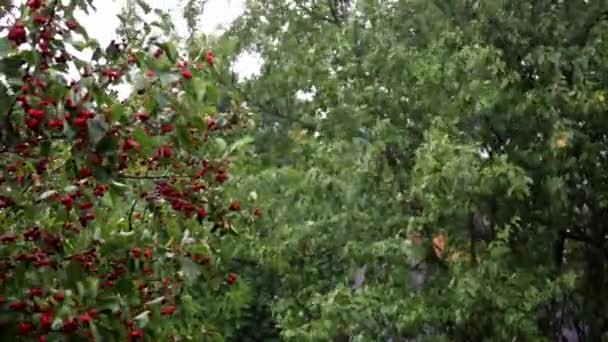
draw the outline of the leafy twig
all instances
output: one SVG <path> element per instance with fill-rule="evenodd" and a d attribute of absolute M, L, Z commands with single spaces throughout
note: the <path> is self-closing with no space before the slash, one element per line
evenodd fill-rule
<path fill-rule="evenodd" d="M 129 231 L 132 231 L 133 229 L 132 222 L 132 218 L 136 204 L 137 204 L 137 200 L 133 200 L 128 216 L 128 227 Z"/>
<path fill-rule="evenodd" d="M 152 179 L 150 180 L 165 179 L 176 178 L 187 179 L 195 177 L 194 175 L 141 175 L 143 176 L 134 175 L 124 174 L 119 176 L 119 177 L 127 179 Z"/>

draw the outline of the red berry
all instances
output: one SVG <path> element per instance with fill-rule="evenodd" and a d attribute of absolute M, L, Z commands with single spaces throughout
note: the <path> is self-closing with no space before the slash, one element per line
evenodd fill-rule
<path fill-rule="evenodd" d="M 49 121 L 49 127 L 52 129 L 59 129 L 63 128 L 63 120 L 57 119 L 53 119 Z"/>
<path fill-rule="evenodd" d="M 169 124 L 165 124 L 161 126 L 161 131 L 163 134 L 172 132 L 174 129 L 173 125 Z"/>
<path fill-rule="evenodd" d="M 79 172 L 81 176 L 82 177 L 84 178 L 92 176 L 92 171 L 88 168 L 84 168 L 79 171 Z"/>
<path fill-rule="evenodd" d="M 143 339 L 144 335 L 144 333 L 143 331 L 138 329 L 139 330 L 134 330 L 129 333 L 129 337 L 130 341 L 134 341 Z"/>
<path fill-rule="evenodd" d="M 29 6 L 30 10 L 35 11 L 39 9 L 42 5 L 42 1 L 40 0 L 30 0 L 28 3 L 28 8 Z"/>
<path fill-rule="evenodd" d="M 40 325 L 42 328 L 42 329 L 46 330 L 51 328 L 53 320 L 53 316 L 52 312 L 48 311 L 46 312 L 44 312 L 40 317 Z"/>
<path fill-rule="evenodd" d="M 173 154 L 173 150 L 171 146 L 162 146 L 158 149 L 157 154 L 160 157 L 167 158 L 171 158 Z"/>
<path fill-rule="evenodd" d="M 61 202 L 67 210 L 71 210 L 73 207 L 74 202 L 74 198 L 72 196 L 66 195 L 61 200 Z"/>
<path fill-rule="evenodd" d="M 81 315 L 80 318 L 81 323 L 86 325 L 92 322 L 93 318 L 88 312 Z"/>
<path fill-rule="evenodd" d="M 26 42 L 26 34 L 25 27 L 22 22 L 18 21 L 14 24 L 14 26 L 9 30 L 8 37 L 6 37 L 16 45 L 18 46 Z"/>
<path fill-rule="evenodd" d="M 227 280 L 229 284 L 233 284 L 235 283 L 237 279 L 237 275 L 233 273 L 230 273 L 228 276 Z"/>
<path fill-rule="evenodd" d="M 135 150 L 139 150 L 141 147 L 139 143 L 132 139 L 128 139 L 124 141 L 123 148 L 125 151 L 135 149 Z"/>
<path fill-rule="evenodd" d="M 149 118 L 149 116 L 142 112 L 140 112 L 135 114 L 136 118 L 141 121 L 147 121 Z"/>
<path fill-rule="evenodd" d="M 87 201 L 80 204 L 80 209 L 83 210 L 89 209 L 93 207 L 93 203 L 89 201 Z"/>
<path fill-rule="evenodd" d="M 236 200 L 232 202 L 229 208 L 229 210 L 234 211 L 240 211 L 241 208 L 240 205 L 239 201 L 236 201 Z"/>
<path fill-rule="evenodd" d="M 201 220 L 207 216 L 208 214 L 209 213 L 205 210 L 206 209 L 201 207 L 196 210 L 198 219 Z"/>
<path fill-rule="evenodd" d="M 20 323 L 18 328 L 20 336 L 21 335 L 26 335 L 30 333 L 33 329 L 33 325 L 30 323 Z"/>
<path fill-rule="evenodd" d="M 46 335 L 41 335 L 39 338 L 39 342 L 47 342 L 47 338 Z"/>
<path fill-rule="evenodd" d="M 9 307 L 11 310 L 16 311 L 23 311 L 27 308 L 27 304 L 24 302 L 20 301 L 16 301 L 12 303 L 11 303 Z"/>
<path fill-rule="evenodd" d="M 70 30 L 76 30 L 74 29 L 78 28 L 78 23 L 74 21 L 68 21 L 67 20 L 66 25 Z"/>
<path fill-rule="evenodd" d="M 41 109 L 36 109 L 32 108 L 28 110 L 28 115 L 31 117 L 35 119 L 40 120 L 44 119 L 45 115 L 45 111 Z"/>
<path fill-rule="evenodd" d="M 87 125 L 87 118 L 81 117 L 79 117 L 73 120 L 74 127 L 75 126 L 81 128 L 85 128 Z"/>
<path fill-rule="evenodd" d="M 259 217 L 260 216 L 262 215 L 262 209 L 260 208 L 255 208 L 254 213 L 254 215 Z"/>
<path fill-rule="evenodd" d="M 105 76 L 113 80 L 114 79 L 118 78 L 120 76 L 120 72 L 115 70 L 103 70 L 102 73 Z"/>
<path fill-rule="evenodd" d="M 12 233 L 7 233 L 1 236 L 0 237 L 0 242 L 6 244 L 15 242 L 17 239 L 17 235 Z"/>
<path fill-rule="evenodd" d="M 175 313 L 176 309 L 176 307 L 174 306 L 166 306 L 161 309 L 161 315 L 173 315 Z"/>
<path fill-rule="evenodd" d="M 78 320 L 75 318 L 71 318 L 64 322 L 63 327 L 64 332 L 70 333 L 78 329 Z"/>
<path fill-rule="evenodd" d="M 209 51 L 206 56 L 206 58 L 207 64 L 212 66 L 214 63 L 214 57 L 212 52 L 210 51 Z"/>
<path fill-rule="evenodd" d="M 55 105 L 56 104 L 54 100 L 52 99 L 45 99 L 40 102 L 40 106 L 45 107 L 47 107 L 51 105 Z"/>
<path fill-rule="evenodd" d="M 30 289 L 29 293 L 31 297 L 40 297 L 42 296 L 44 292 L 43 289 L 39 288 L 33 288 L 31 289 Z"/>
<path fill-rule="evenodd" d="M 220 183 L 224 183 L 228 178 L 228 177 L 227 173 L 223 170 L 219 170 L 216 174 L 216 178 L 215 176 L 216 181 Z"/>
<path fill-rule="evenodd" d="M 133 247 L 131 251 L 132 256 L 135 258 L 139 258 L 141 255 L 141 249 L 138 247 Z"/>
<path fill-rule="evenodd" d="M 151 258 L 153 257 L 153 253 L 152 249 L 148 248 L 146 248 L 143 253 L 144 257 L 147 258 Z"/>
<path fill-rule="evenodd" d="M 191 71 L 187 70 L 184 70 L 182 73 L 182 77 L 186 79 L 191 79 L 193 75 L 192 75 Z"/>
<path fill-rule="evenodd" d="M 46 17 L 38 15 L 34 17 L 34 23 L 38 25 L 42 25 L 46 23 L 48 19 Z"/>
<path fill-rule="evenodd" d="M 108 186 L 103 184 L 101 185 L 99 185 L 95 188 L 94 193 L 95 196 L 99 197 L 103 196 L 106 191 L 108 190 Z"/>
<path fill-rule="evenodd" d="M 73 102 L 71 98 L 69 98 L 66 100 L 65 107 L 69 110 L 73 110 L 77 109 L 77 105 Z"/>
<path fill-rule="evenodd" d="M 29 119 L 26 119 L 26 123 L 27 127 L 33 130 L 39 129 L 38 128 L 40 124 L 40 121 L 36 119 L 31 118 L 27 118 Z"/>

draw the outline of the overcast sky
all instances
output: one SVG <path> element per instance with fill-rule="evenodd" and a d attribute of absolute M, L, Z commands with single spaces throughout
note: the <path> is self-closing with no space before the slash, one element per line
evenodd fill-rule
<path fill-rule="evenodd" d="M 77 16 L 85 27 L 90 36 L 97 39 L 101 46 L 107 46 L 111 40 L 115 38 L 115 31 L 119 24 L 117 16 L 124 4 L 131 0 L 93 0 L 97 11 L 88 15 L 83 13 Z M 244 0 L 208 0 L 199 24 L 200 30 L 208 34 L 219 33 L 240 15 L 243 13 Z M 146 2 L 154 8 L 171 11 L 174 18 L 174 23 L 179 33 L 185 35 L 187 31 L 186 24 L 182 17 L 180 4 L 187 2 L 183 0 L 146 0 Z M 243 54 L 237 61 L 233 67 L 234 70 L 242 79 L 256 74 L 260 65 L 259 59 L 255 55 Z M 121 96 L 127 95 L 128 88 L 120 87 Z"/>
<path fill-rule="evenodd" d="M 102 45 L 107 44 L 113 38 L 113 34 L 118 25 L 118 20 L 116 16 L 123 5 L 132 0 L 94 0 L 97 11 L 87 16 L 83 14 L 81 17 L 85 19 L 84 23 L 91 35 L 99 40 Z M 244 0 L 208 0 L 203 15 L 199 24 L 200 30 L 206 33 L 210 33 L 217 32 L 219 27 L 228 25 L 242 13 Z M 187 33 L 185 21 L 181 18 L 181 5 L 187 1 L 181 0 L 145 0 L 151 7 L 174 12 L 174 23 L 180 33 Z"/>

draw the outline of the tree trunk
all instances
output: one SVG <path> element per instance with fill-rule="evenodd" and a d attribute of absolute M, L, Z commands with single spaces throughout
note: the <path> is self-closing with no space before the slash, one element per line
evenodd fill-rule
<path fill-rule="evenodd" d="M 588 327 L 589 331 L 587 336 L 589 341 L 602 341 L 602 336 L 605 331 L 607 310 L 606 309 L 608 292 L 606 290 L 606 261 L 605 254 L 598 246 L 587 245 L 587 257 L 586 282 L 585 313 L 587 317 Z M 600 226 L 596 226 L 593 232 L 594 236 L 594 241 L 603 241 L 604 233 L 604 227 Z"/>

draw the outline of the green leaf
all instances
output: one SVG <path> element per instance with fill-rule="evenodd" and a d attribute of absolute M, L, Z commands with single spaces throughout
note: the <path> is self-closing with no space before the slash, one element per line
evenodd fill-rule
<path fill-rule="evenodd" d="M 115 152 L 118 146 L 118 138 L 113 135 L 109 134 L 105 134 L 102 138 L 97 144 L 95 149 L 97 153 L 103 155 L 107 154 L 111 154 Z"/>
<path fill-rule="evenodd" d="M 152 8 L 143 0 L 136 0 L 136 2 L 140 8 L 144 11 L 145 14 L 149 14 L 151 12 Z"/>
<path fill-rule="evenodd" d="M 70 261 L 66 269 L 66 275 L 67 277 L 66 282 L 75 290 L 80 281 L 85 278 L 85 272 L 83 266 L 78 262 Z"/>
<path fill-rule="evenodd" d="M 162 50 L 164 50 L 169 60 L 174 64 L 177 60 L 177 51 L 174 44 L 170 42 L 159 44 L 158 45 Z"/>
<path fill-rule="evenodd" d="M 90 330 L 95 341 L 102 341 L 103 339 L 95 322 L 91 322 L 89 325 Z"/>
<path fill-rule="evenodd" d="M 209 253 L 209 249 L 207 245 L 203 243 L 201 243 L 189 247 L 189 250 L 193 253 L 202 254 L 200 255 L 205 255 Z"/>
<path fill-rule="evenodd" d="M 160 145 L 158 137 L 152 137 L 148 136 L 146 132 L 141 127 L 137 127 L 133 132 L 133 138 L 140 144 L 142 151 L 143 155 L 149 155 Z"/>
<path fill-rule="evenodd" d="M 123 104 L 116 102 L 118 103 L 114 103 L 111 109 L 111 112 L 110 117 L 112 121 L 126 122 L 126 108 Z"/>
<path fill-rule="evenodd" d="M 189 80 L 188 80 L 186 89 L 187 91 L 191 96 L 194 100 L 196 102 L 200 102 L 204 99 L 207 87 L 206 86 L 205 81 L 199 78 L 193 78 Z"/>
<path fill-rule="evenodd" d="M 178 140 L 181 146 L 185 148 L 189 148 L 193 145 L 190 139 L 190 135 L 188 131 L 184 126 L 181 125 L 177 127 L 177 134 Z"/>
<path fill-rule="evenodd" d="M 180 258 L 181 270 L 183 273 L 186 279 L 191 282 L 196 280 L 198 277 L 202 272 L 202 267 L 189 258 Z"/>
<path fill-rule="evenodd" d="M 118 194 L 124 194 L 129 188 L 126 184 L 115 181 L 112 181 L 110 185 L 111 190 Z"/>
<path fill-rule="evenodd" d="M 10 42 L 7 37 L 3 37 L 1 38 L 0 39 L 0 57 L 4 57 L 9 53 L 11 49 L 11 45 Z"/>
<path fill-rule="evenodd" d="M 251 143 L 255 141 L 256 140 L 252 137 L 250 136 L 246 136 L 242 138 L 233 143 L 228 150 L 228 153 L 231 153 L 242 147 Z"/>
<path fill-rule="evenodd" d="M 223 139 L 219 137 L 218 137 L 214 139 L 220 151 L 224 151 L 226 149 L 227 145 L 226 141 Z"/>
<path fill-rule="evenodd" d="M 159 75 L 159 79 L 163 87 L 171 84 L 179 80 L 180 78 L 180 76 L 178 74 L 174 73 L 163 73 Z"/>
<path fill-rule="evenodd" d="M 219 93 L 217 88 L 214 84 L 210 83 L 209 83 L 206 88 L 205 97 L 206 101 L 211 104 L 214 105 L 218 103 L 219 97 Z"/>
<path fill-rule="evenodd" d="M 148 324 L 150 321 L 149 316 L 150 312 L 151 311 L 147 310 L 134 317 L 134 319 L 137 323 L 137 326 L 140 328 L 145 328 Z"/>
<path fill-rule="evenodd" d="M 92 119 L 88 120 L 88 126 L 89 138 L 93 145 L 96 146 L 100 143 L 102 139 L 106 136 L 107 130 L 105 123 L 101 119 L 97 118 Z"/>
<path fill-rule="evenodd" d="M 12 78 L 17 78 L 21 76 L 21 72 L 20 70 L 21 66 L 25 63 L 21 55 L 17 55 L 13 56 L 7 57 L 0 60 L 0 73 Z"/>

